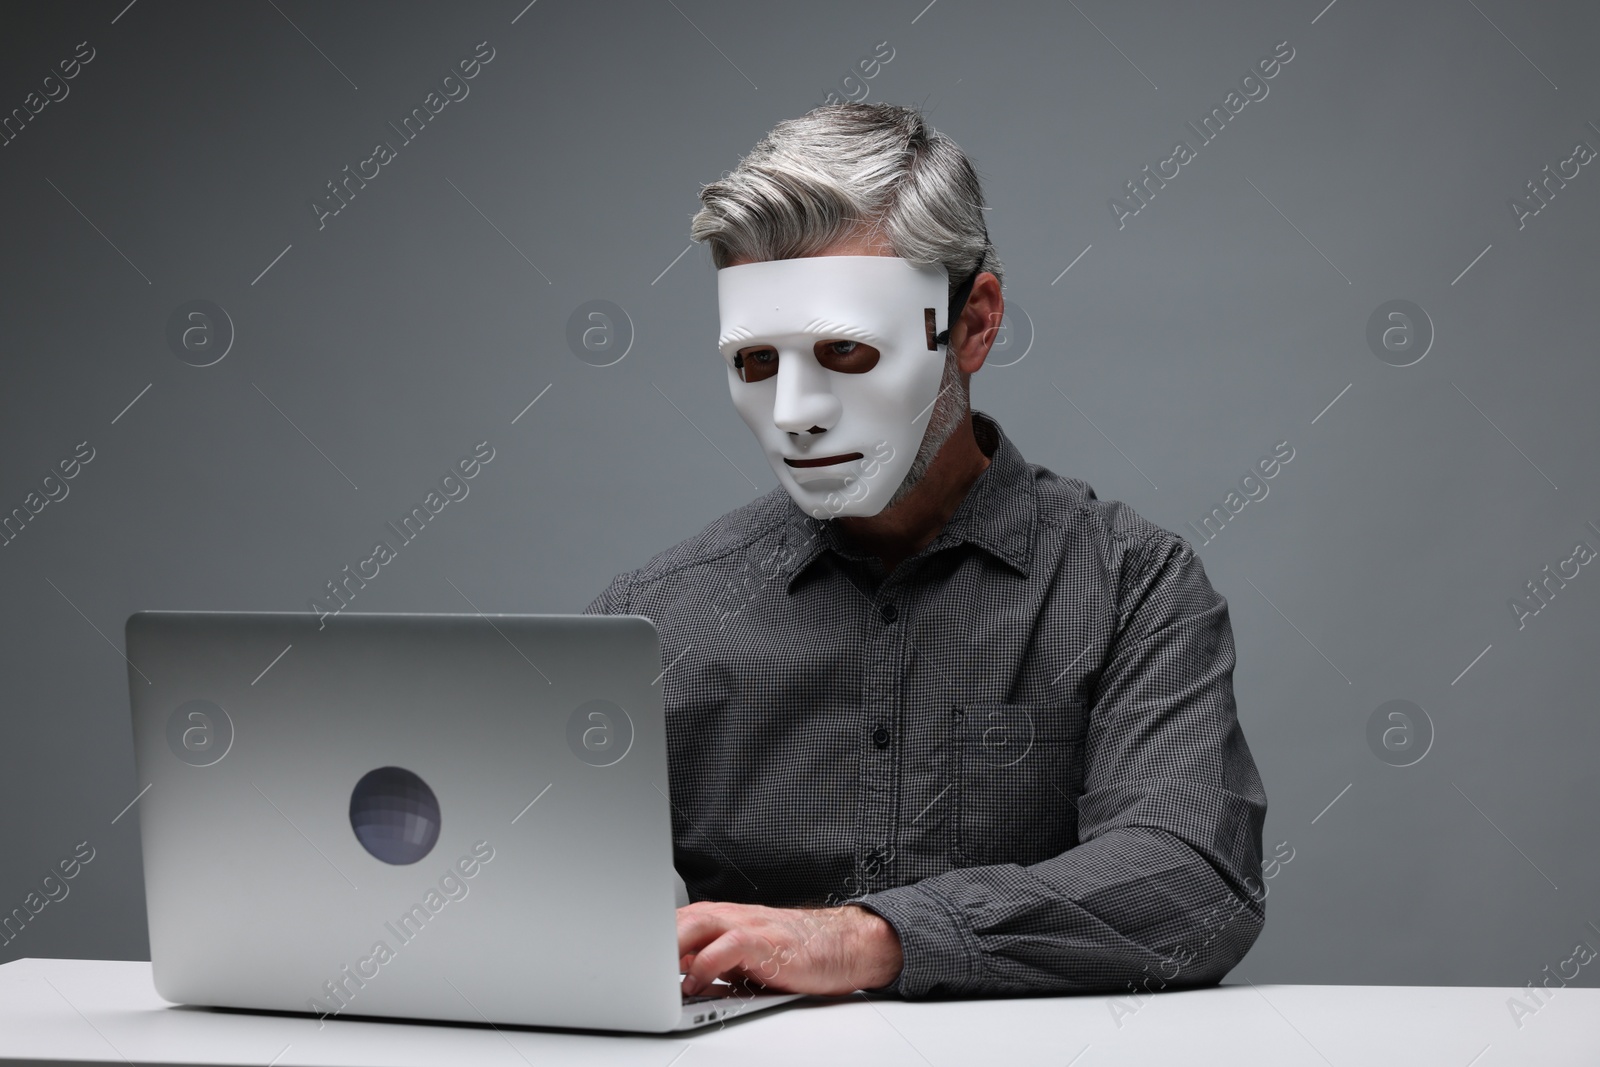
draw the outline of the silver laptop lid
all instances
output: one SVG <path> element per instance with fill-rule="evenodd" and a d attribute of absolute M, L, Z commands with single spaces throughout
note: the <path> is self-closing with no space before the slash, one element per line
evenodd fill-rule
<path fill-rule="evenodd" d="M 139 807 L 154 980 L 163 998 L 190 1004 L 662 1032 L 680 1022 L 674 888 L 658 638 L 652 622 L 640 616 L 342 615 L 321 627 L 311 614 L 151 612 L 129 617 L 126 634 L 137 768 L 143 794 Z"/>

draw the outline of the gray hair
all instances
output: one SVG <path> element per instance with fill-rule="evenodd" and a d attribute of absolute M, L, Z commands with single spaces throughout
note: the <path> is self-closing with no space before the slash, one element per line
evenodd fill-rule
<path fill-rule="evenodd" d="M 941 263 L 948 273 L 952 293 L 969 274 L 982 269 L 1001 276 L 1001 266 L 982 219 L 983 199 L 978 175 L 961 149 L 911 108 L 883 103 L 847 103 L 819 106 L 800 117 L 780 122 L 725 176 L 700 190 L 703 208 L 692 218 L 690 236 L 709 244 L 718 269 L 739 261 L 764 261 L 816 255 L 831 244 L 859 233 L 885 239 L 897 256 L 916 263 Z"/>

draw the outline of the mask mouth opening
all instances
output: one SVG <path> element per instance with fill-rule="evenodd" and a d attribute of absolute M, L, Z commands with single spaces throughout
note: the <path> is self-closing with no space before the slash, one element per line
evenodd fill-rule
<path fill-rule="evenodd" d="M 865 455 L 858 451 L 848 453 L 814 458 L 796 459 L 784 456 L 784 462 L 792 468 L 811 468 L 826 467 L 863 459 Z"/>
<path fill-rule="evenodd" d="M 809 493 L 840 491 L 854 487 L 861 481 L 863 476 L 857 461 L 824 467 L 789 469 L 787 473 L 797 485 L 801 486 Z"/>

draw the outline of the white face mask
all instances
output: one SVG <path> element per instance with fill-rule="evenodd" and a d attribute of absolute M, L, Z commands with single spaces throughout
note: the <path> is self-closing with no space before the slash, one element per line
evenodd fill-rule
<path fill-rule="evenodd" d="M 933 339 L 948 327 L 949 279 L 942 265 L 919 266 L 901 258 L 881 256 L 820 256 L 745 264 L 719 270 L 720 350 L 729 365 L 729 388 L 735 406 L 758 440 L 781 484 L 802 509 L 816 518 L 877 515 L 904 480 L 922 442 L 942 377 L 947 347 Z"/>

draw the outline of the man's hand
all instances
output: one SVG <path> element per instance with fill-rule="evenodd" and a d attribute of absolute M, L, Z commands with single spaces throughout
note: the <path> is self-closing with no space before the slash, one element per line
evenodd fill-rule
<path fill-rule="evenodd" d="M 680 967 L 686 972 L 683 993 L 693 995 L 718 978 L 779 992 L 839 995 L 886 986 L 899 976 L 903 960 L 899 937 L 884 919 L 856 905 L 817 909 L 783 908 L 704 901 L 677 909 Z"/>

